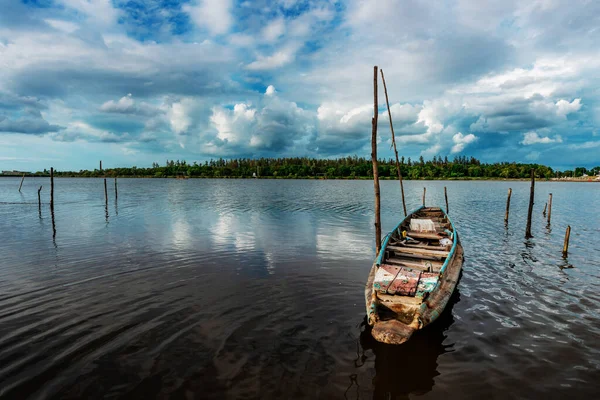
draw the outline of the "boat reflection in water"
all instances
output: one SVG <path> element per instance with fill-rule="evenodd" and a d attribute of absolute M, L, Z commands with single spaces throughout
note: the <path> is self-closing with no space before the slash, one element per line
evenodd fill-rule
<path fill-rule="evenodd" d="M 439 375 L 437 359 L 439 355 L 453 351 L 454 343 L 444 344 L 446 337 L 445 333 L 454 322 L 452 311 L 453 307 L 460 299 L 460 294 L 458 288 L 456 288 L 445 310 L 436 321 L 422 330 L 417 331 L 406 343 L 399 345 L 390 345 L 376 341 L 371 334 L 371 328 L 366 323 L 366 317 L 364 324 L 367 328 L 360 334 L 360 342 L 363 352 L 370 349 L 375 353 L 375 376 L 373 380 L 374 391 L 373 399 L 385 399 L 408 398 L 408 394 L 421 395 L 431 391 L 435 383 L 435 377 Z"/>

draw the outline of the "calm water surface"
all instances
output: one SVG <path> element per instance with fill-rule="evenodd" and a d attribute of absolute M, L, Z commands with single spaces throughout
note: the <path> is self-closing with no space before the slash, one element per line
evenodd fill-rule
<path fill-rule="evenodd" d="M 406 182 L 409 210 L 419 205 L 423 186 L 427 186 L 427 204 L 442 204 L 444 186 L 448 187 L 450 212 L 466 250 L 463 276 L 451 304 L 440 320 L 400 347 L 377 344 L 365 329 L 363 289 L 374 255 L 372 181 L 206 180 L 119 179 L 119 198 L 115 202 L 113 181 L 109 179 L 109 204 L 105 209 L 102 179 L 55 179 L 55 232 L 49 206 L 49 179 L 27 178 L 19 194 L 19 178 L 1 178 L 0 183 L 0 398 L 178 399 L 305 398 L 458 398 L 599 398 L 600 379 L 600 184 L 537 182 L 532 240 L 523 239 L 529 191 L 528 182 Z M 401 219 L 398 182 L 386 181 L 382 183 L 383 229 L 387 232 Z M 541 214 L 549 192 L 553 193 L 552 224 L 548 226 Z M 562 241 L 567 224 L 573 228 L 568 259 L 562 259 Z M 507 188 L 513 187 L 510 222 L 506 228 L 503 221 Z M 38 211 L 37 190 L 41 184 L 43 205 Z"/>

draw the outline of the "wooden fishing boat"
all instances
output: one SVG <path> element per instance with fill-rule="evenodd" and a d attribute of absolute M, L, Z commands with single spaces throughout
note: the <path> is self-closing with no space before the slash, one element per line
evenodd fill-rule
<path fill-rule="evenodd" d="M 384 239 L 381 250 L 373 265 L 368 278 L 365 290 L 365 298 L 368 322 L 372 329 L 371 334 L 378 341 L 391 344 L 401 344 L 408 340 L 415 331 L 423 328 L 438 318 L 446 306 L 458 282 L 463 262 L 463 250 L 453 224 L 446 213 L 441 208 L 421 207 L 412 212 L 391 232 Z"/>

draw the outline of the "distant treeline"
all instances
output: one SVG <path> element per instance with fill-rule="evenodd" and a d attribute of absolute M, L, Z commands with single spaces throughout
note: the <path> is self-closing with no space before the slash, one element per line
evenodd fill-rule
<path fill-rule="evenodd" d="M 372 177 L 372 164 L 370 159 L 355 156 L 335 159 L 293 158 L 227 159 L 210 160 L 203 163 L 169 160 L 162 166 L 154 162 L 151 168 L 139 168 L 134 166 L 127 168 L 116 168 L 75 171 L 56 171 L 55 176 L 80 177 L 99 177 L 103 176 L 114 177 L 176 177 L 181 176 L 207 178 L 250 178 L 254 176 L 262 178 L 337 178 L 356 179 Z M 400 163 L 401 173 L 405 179 L 511 179 L 529 178 L 531 168 L 535 169 L 537 178 L 543 178 L 581 176 L 592 171 L 585 168 L 577 168 L 573 171 L 554 171 L 549 167 L 537 164 L 505 163 L 484 164 L 475 158 L 460 156 L 450 160 L 446 157 L 435 157 L 427 162 L 421 157 L 416 161 L 402 157 Z M 395 159 L 380 160 L 379 167 L 380 177 L 393 179 L 397 177 Z M 34 175 L 48 175 L 49 171 L 45 170 Z M 593 169 L 600 172 L 600 166 Z"/>

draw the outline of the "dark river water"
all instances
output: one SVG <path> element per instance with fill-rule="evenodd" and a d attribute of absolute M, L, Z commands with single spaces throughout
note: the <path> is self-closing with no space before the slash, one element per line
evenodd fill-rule
<path fill-rule="evenodd" d="M 600 398 L 600 184 L 537 182 L 532 239 L 524 239 L 529 182 L 405 182 L 409 210 L 421 204 L 422 187 L 427 186 L 427 205 L 442 205 L 444 185 L 448 188 L 450 212 L 466 252 L 463 275 L 451 303 L 439 320 L 406 343 L 395 347 L 376 343 L 365 328 L 364 285 L 374 257 L 373 185 L 371 181 L 215 180 L 120 179 L 116 202 L 113 181 L 109 180 L 109 202 L 105 209 L 102 179 L 55 179 L 55 236 L 49 205 L 49 179 L 26 178 L 21 193 L 17 191 L 20 178 L 1 178 L 0 183 L 0 399 L 154 399 L 287 399 L 346 398 L 350 399 L 435 398 Z M 401 220 L 398 182 L 385 180 L 382 184 L 382 221 L 385 233 Z M 553 193 L 552 222 L 548 226 L 541 213 L 549 193 Z M 562 258 L 563 237 L 568 223 L 572 228 L 569 256 Z M 503 222 L 508 187 L 513 190 L 509 225 Z M 42 206 L 38 211 L 37 189 L 42 184 Z"/>

